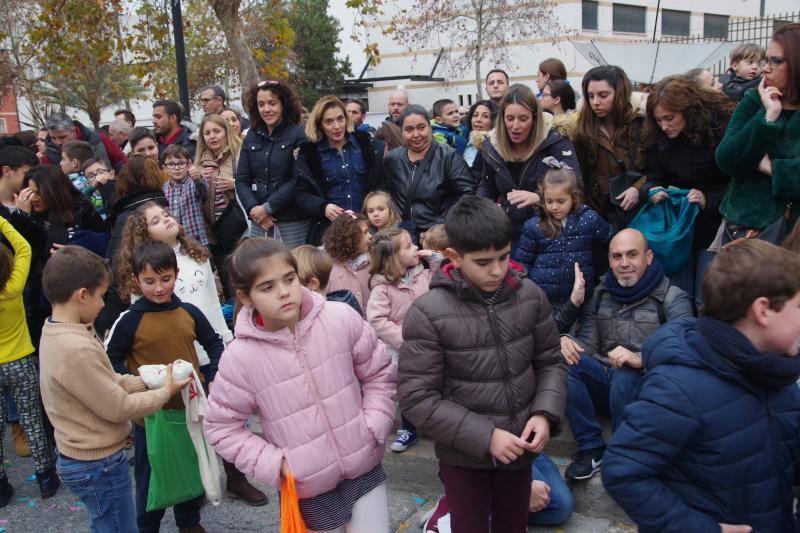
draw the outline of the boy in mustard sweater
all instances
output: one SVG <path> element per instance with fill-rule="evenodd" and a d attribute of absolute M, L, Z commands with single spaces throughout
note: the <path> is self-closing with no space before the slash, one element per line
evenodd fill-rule
<path fill-rule="evenodd" d="M 131 430 L 130 420 L 142 418 L 159 410 L 176 393 L 188 383 L 188 379 L 178 382 L 172 381 L 171 364 L 163 388 L 149 391 L 139 377 L 115 373 L 92 324 L 104 304 L 103 297 L 108 287 L 110 278 L 106 265 L 101 258 L 82 247 L 68 246 L 53 254 L 43 272 L 43 290 L 52 306 L 52 315 L 44 325 L 40 347 L 41 385 L 42 400 L 54 427 L 58 451 L 57 464 L 58 475 L 85 504 L 89 514 L 89 529 L 93 532 L 116 532 L 133 533 L 138 531 L 128 462 L 124 450 L 124 440 Z"/>
<path fill-rule="evenodd" d="M 34 458 L 36 477 L 43 500 L 55 495 L 60 482 L 53 469 L 52 459 L 48 449 L 39 399 L 38 374 L 33 354 L 34 350 L 26 320 L 23 292 L 31 266 L 31 246 L 5 218 L 0 217 L 0 233 L 13 248 L 13 253 L 4 245 L 0 244 L 0 443 L 6 426 L 6 392 L 10 389 L 18 410 L 20 421 L 28 437 L 31 452 Z M 3 464 L 2 444 L 0 444 L 0 507 L 5 507 L 13 494 L 14 489 L 8 481 Z"/>

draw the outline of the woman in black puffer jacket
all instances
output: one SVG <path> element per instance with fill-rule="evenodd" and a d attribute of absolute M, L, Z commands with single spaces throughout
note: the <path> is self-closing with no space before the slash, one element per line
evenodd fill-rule
<path fill-rule="evenodd" d="M 235 178 L 237 197 L 250 218 L 251 235 L 278 236 L 290 249 L 305 243 L 312 215 L 299 208 L 295 202 L 296 179 L 294 172 L 295 151 L 305 139 L 304 129 L 300 123 L 300 105 L 294 90 L 284 82 L 262 81 L 250 88 L 247 100 L 251 126 L 244 140 L 240 154 Z"/>

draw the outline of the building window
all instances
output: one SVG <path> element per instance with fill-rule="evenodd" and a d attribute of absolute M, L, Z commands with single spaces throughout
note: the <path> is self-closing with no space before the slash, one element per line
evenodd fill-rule
<path fill-rule="evenodd" d="M 729 17 L 726 15 L 704 14 L 704 29 L 703 34 L 705 38 L 718 39 L 727 39 L 728 35 Z"/>
<path fill-rule="evenodd" d="M 0 118 L 0 133 L 7 133 L 6 119 L 2 118 Z"/>
<path fill-rule="evenodd" d="M 582 29 L 587 30 L 598 30 L 598 1 L 590 0 L 582 0 Z"/>
<path fill-rule="evenodd" d="M 613 6 L 612 19 L 613 17 L 613 32 L 642 33 L 646 33 L 646 7 L 642 6 L 635 6 L 615 3 Z"/>
<path fill-rule="evenodd" d="M 690 13 L 685 11 L 678 11 L 676 10 L 662 9 L 662 34 L 674 36 L 690 36 Z"/>

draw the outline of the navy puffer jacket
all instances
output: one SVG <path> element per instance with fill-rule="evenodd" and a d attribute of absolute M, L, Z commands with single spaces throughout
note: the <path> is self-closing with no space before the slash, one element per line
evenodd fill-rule
<path fill-rule="evenodd" d="M 641 532 L 720 532 L 719 523 L 751 525 L 754 532 L 778 532 L 795 531 L 791 512 L 793 469 L 800 442 L 800 389 L 794 384 L 779 388 L 768 388 L 751 379 L 720 353 L 696 329 L 697 319 L 686 318 L 667 323 L 650 337 L 643 347 L 644 366 L 647 370 L 636 400 L 626 407 L 624 421 L 615 433 L 604 457 L 602 477 L 607 491 L 638 525 Z M 730 338 L 736 342 L 749 342 L 734 327 L 730 327 Z"/>
<path fill-rule="evenodd" d="M 574 263 L 578 262 L 586 280 L 586 293 L 591 294 L 596 279 L 592 257 L 594 250 L 606 248 L 613 234 L 611 226 L 595 211 L 583 205 L 575 213 L 568 215 L 564 222 L 564 229 L 555 239 L 550 239 L 539 226 L 541 216 L 537 214 L 526 222 L 523 227 L 516 259 L 527 269 L 529 278 L 544 290 L 551 304 L 561 303 L 567 300 L 571 293 L 574 281 Z"/>

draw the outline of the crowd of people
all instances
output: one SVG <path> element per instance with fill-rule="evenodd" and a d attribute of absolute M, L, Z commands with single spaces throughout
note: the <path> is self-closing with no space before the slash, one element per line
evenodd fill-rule
<path fill-rule="evenodd" d="M 226 492 L 252 506 L 269 500 L 248 478 L 277 488 L 290 477 L 296 485 L 299 512 L 310 531 L 387 532 L 389 528 L 384 448 L 402 454 L 423 434 L 434 441 L 445 492 L 425 524 L 432 532 L 446 514 L 454 533 L 513 532 L 566 522 L 574 507 L 569 487 L 601 472 L 606 489 L 643 531 L 796 531 L 792 489 L 800 442 L 800 210 L 800 31 L 800 23 L 777 29 L 767 49 L 748 43 L 733 50 L 730 71 L 718 80 L 705 69 L 676 74 L 638 91 L 619 66 L 595 66 L 574 89 L 559 59 L 541 61 L 535 89 L 512 81 L 499 67 L 485 77 L 487 97 L 464 110 L 447 98 L 419 105 L 401 87 L 390 94 L 386 120 L 368 126 L 364 101 L 324 96 L 307 112 L 286 81 L 260 81 L 242 94 L 247 114 L 228 106 L 225 91 L 214 85 L 201 90 L 202 122 L 192 125 L 173 99 L 153 103 L 152 129 L 138 126 L 132 112 L 121 109 L 105 131 L 95 131 L 62 112 L 49 115 L 40 132 L 5 137 L 0 153 L 0 438 L 10 424 L 16 454 L 33 456 L 42 499 L 55 495 L 62 482 L 87 504 L 90 531 L 158 531 L 166 508 L 172 506 L 179 531 L 199 533 L 203 502 L 219 503 L 199 442 L 207 442 L 223 460 Z M 200 456 L 197 484 L 180 493 L 165 489 L 163 464 Z M 548 440 L 568 423 L 579 449 L 563 476 L 546 452 Z M 186 409 L 183 448 L 164 448 L 165 413 Z M 0 508 L 13 497 L 0 452 Z M 160 388 L 142 380 L 153 365 L 168 365 Z M 607 444 L 600 416 L 610 416 L 613 433 Z M 132 444 L 134 489 L 124 449 Z M 192 367 L 191 377 L 172 375 L 185 362 Z M 254 415 L 260 416 L 261 435 L 250 431 Z M 201 397 L 202 429 L 192 400 Z"/>

